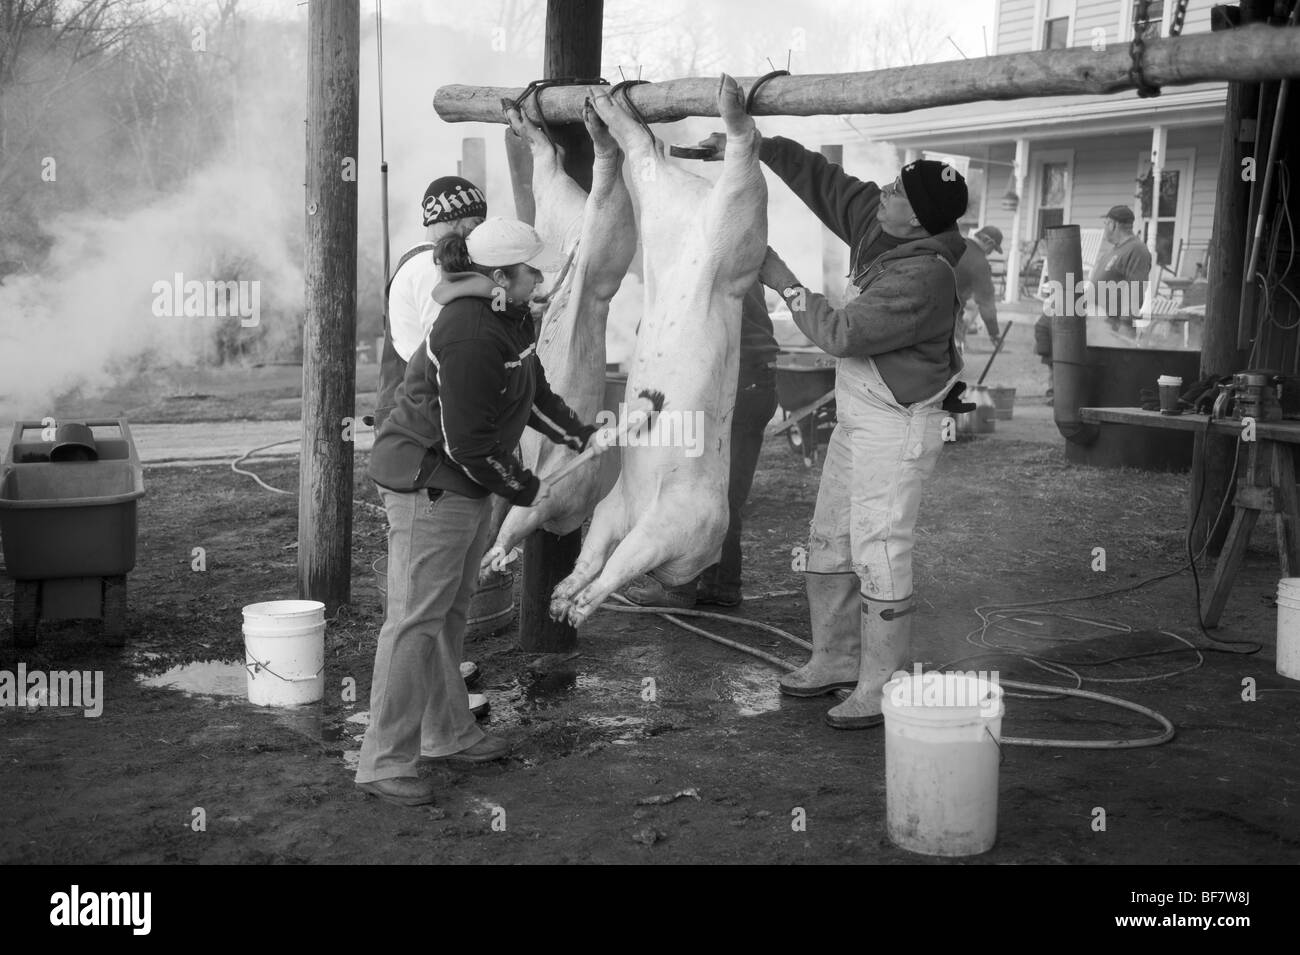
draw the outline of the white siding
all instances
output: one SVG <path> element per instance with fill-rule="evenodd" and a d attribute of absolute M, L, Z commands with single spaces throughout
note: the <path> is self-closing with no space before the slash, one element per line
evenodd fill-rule
<path fill-rule="evenodd" d="M 1141 133 L 1092 138 L 1075 143 L 1071 220 L 1084 228 L 1095 228 L 1110 206 L 1124 203 L 1137 212 L 1136 181 L 1138 156 L 1150 149 L 1150 134 Z M 1221 130 L 1217 127 L 1170 130 L 1167 146 L 1170 151 L 1191 148 L 1195 149 L 1186 239 L 1195 252 L 1184 256 L 1183 272 L 1191 275 L 1209 240 L 1212 226 Z M 1027 216 L 1032 214 L 1033 206 L 1031 202 L 1023 207 Z M 1040 144 L 1040 148 L 1058 145 L 1052 142 Z"/>
<path fill-rule="evenodd" d="M 1185 256 L 1182 270 L 1185 275 L 1194 274 L 1194 266 L 1205 254 L 1204 250 L 1210 239 L 1217 186 L 1222 131 L 1220 127 L 1198 129 L 1170 130 L 1167 147 L 1171 150 L 1188 146 L 1195 149 L 1195 165 L 1188 240 L 1194 251 L 1194 256 Z"/>
<path fill-rule="evenodd" d="M 1100 35 L 1108 45 L 1117 42 L 1116 32 L 1119 19 L 1119 10 L 1125 0 L 1079 0 L 1076 7 L 1073 37 L 1073 47 L 1092 46 L 1094 28 L 1104 31 Z"/>
<path fill-rule="evenodd" d="M 1185 17 L 1183 33 L 1191 33 L 1210 32 L 1211 18 L 1211 4 L 1190 3 Z"/>
<path fill-rule="evenodd" d="M 998 55 L 1031 51 L 1036 36 L 1034 20 L 1036 5 L 1035 0 L 1000 0 L 997 46 Z"/>
<path fill-rule="evenodd" d="M 1074 222 L 1085 227 L 1097 227 L 1100 219 L 1115 204 L 1127 204 L 1136 211 L 1136 155 L 1150 147 L 1150 133 L 1092 137 L 1077 144 L 1075 155 L 1075 181 L 1073 187 L 1072 217 Z"/>
<path fill-rule="evenodd" d="M 1093 41 L 1093 29 L 1103 29 L 1107 44 L 1128 42 L 1131 38 L 1132 0 L 1076 0 L 1072 25 L 1072 42 L 1074 47 L 1089 46 Z M 999 0 L 998 11 L 997 54 L 1024 52 L 1036 48 L 1041 40 L 1042 11 L 1047 6 L 1032 0 Z M 1208 2 L 1195 2 L 1188 4 L 1183 33 L 1209 32 L 1210 28 L 1210 9 L 1212 4 Z M 1171 11 L 1177 0 L 1166 0 L 1166 8 Z"/>

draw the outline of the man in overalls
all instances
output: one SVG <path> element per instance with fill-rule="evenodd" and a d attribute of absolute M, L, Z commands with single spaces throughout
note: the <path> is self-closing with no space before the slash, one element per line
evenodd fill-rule
<path fill-rule="evenodd" d="M 961 388 L 953 388 L 963 364 L 953 338 L 961 312 L 954 268 L 966 247 L 955 223 L 967 211 L 968 195 L 964 178 L 950 166 L 930 159 L 909 163 L 885 189 L 852 177 L 820 155 L 780 136 L 764 140 L 759 155 L 852 251 L 851 287 L 845 308 L 833 309 L 824 296 L 805 288 L 771 249 L 758 278 L 785 298 L 797 326 L 815 343 L 837 359 L 836 390 L 837 423 L 828 445 L 809 539 L 806 580 L 814 648 L 808 663 L 780 679 L 783 694 L 808 698 L 851 687 L 852 695 L 829 711 L 825 720 L 836 729 L 861 729 L 881 724 L 881 687 L 910 661 L 910 627 L 914 608 L 911 558 L 922 485 L 934 468 L 943 442 L 942 425 Z"/>

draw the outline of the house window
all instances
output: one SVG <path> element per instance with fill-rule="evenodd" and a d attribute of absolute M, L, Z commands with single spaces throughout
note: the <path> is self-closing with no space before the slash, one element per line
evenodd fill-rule
<path fill-rule="evenodd" d="M 1068 189 L 1068 162 L 1044 162 L 1041 168 L 1039 201 L 1037 215 L 1037 237 L 1043 237 L 1047 228 L 1054 228 L 1063 225 L 1065 220 L 1065 208 Z"/>
<path fill-rule="evenodd" d="M 1068 43 L 1070 20 L 1070 6 L 1073 0 L 1047 0 L 1044 20 L 1042 48 L 1047 50 L 1054 49 L 1065 49 Z"/>
<path fill-rule="evenodd" d="M 1134 35 L 1140 35 L 1146 40 L 1157 39 L 1161 36 L 1164 11 L 1164 0 L 1152 0 L 1148 3 L 1147 16 L 1146 20 L 1139 19 L 1141 5 L 1140 0 L 1134 0 L 1132 7 L 1132 16 L 1134 28 Z"/>
<path fill-rule="evenodd" d="M 1141 181 L 1141 210 L 1144 223 L 1143 240 L 1149 243 L 1151 230 L 1155 229 L 1155 244 L 1157 265 L 1172 266 L 1174 259 L 1174 244 L 1177 227 L 1177 217 L 1179 202 L 1180 172 L 1176 169 L 1165 168 L 1161 174 L 1160 193 L 1155 214 L 1152 214 L 1152 194 L 1153 176 L 1150 171 Z"/>

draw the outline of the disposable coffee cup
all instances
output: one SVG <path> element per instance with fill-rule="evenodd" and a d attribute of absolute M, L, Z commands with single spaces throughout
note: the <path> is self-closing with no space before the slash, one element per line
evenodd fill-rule
<path fill-rule="evenodd" d="M 1177 376 L 1161 375 L 1157 381 L 1161 413 L 1165 415 L 1177 415 L 1182 413 L 1179 407 L 1179 398 L 1182 387 L 1182 378 Z"/>

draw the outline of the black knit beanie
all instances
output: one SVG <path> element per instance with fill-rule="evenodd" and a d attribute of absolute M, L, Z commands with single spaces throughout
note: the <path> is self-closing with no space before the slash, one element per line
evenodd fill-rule
<path fill-rule="evenodd" d="M 953 226 L 967 210 L 969 198 L 965 179 L 954 167 L 940 161 L 923 159 L 907 164 L 902 168 L 900 177 L 907 198 L 921 226 L 932 235 L 945 231 Z"/>
<path fill-rule="evenodd" d="M 423 224 L 427 226 L 437 223 L 472 217 L 487 217 L 487 204 L 485 195 L 477 186 L 465 179 L 457 176 L 445 176 L 432 182 L 426 190 L 421 204 L 423 212 Z"/>

